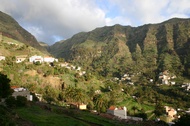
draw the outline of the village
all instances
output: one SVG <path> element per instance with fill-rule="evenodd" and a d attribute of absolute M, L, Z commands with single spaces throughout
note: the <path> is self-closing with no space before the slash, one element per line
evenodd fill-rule
<path fill-rule="evenodd" d="M 120 120 L 122 119 L 127 120 L 139 121 L 143 121 L 143 118 L 131 116 L 130 117 L 127 113 L 127 106 L 110 106 L 107 110 L 106 114 L 111 115 L 113 116 L 108 116 L 108 117 L 113 119 L 114 118 Z M 58 59 L 57 59 L 53 57 L 47 56 L 44 57 L 36 55 L 32 56 L 27 59 L 27 56 L 25 55 L 21 55 L 23 56 L 16 56 L 16 63 L 20 63 L 28 60 L 29 63 L 49 63 L 58 62 Z M 11 89 L 14 90 L 12 96 L 16 98 L 17 96 L 21 96 L 26 97 L 28 101 L 33 101 L 33 97 L 37 97 L 40 102 L 44 102 L 43 98 L 41 94 L 33 93 L 35 94 L 33 95 L 31 93 L 28 89 L 23 87 L 11 86 Z M 186 113 L 190 113 L 190 110 L 182 110 L 179 108 L 175 109 L 171 107 L 168 106 L 164 106 L 166 115 L 168 119 L 168 125 L 174 124 L 175 123 L 171 122 L 177 118 L 180 118 L 180 115 L 178 115 L 178 110 L 179 112 L 183 111 Z M 168 71 L 163 71 L 165 72 L 162 72 L 158 75 L 159 81 L 161 83 L 157 84 L 158 86 L 163 85 L 173 86 L 176 85 L 176 82 L 172 80 L 176 78 L 175 74 L 171 76 Z M 114 80 L 124 82 L 128 85 L 134 86 L 133 78 L 137 75 L 142 73 L 140 73 L 131 75 L 127 73 L 126 74 L 125 73 L 121 79 L 121 80 L 118 78 L 114 78 Z M 79 73 L 80 76 L 84 75 L 86 73 L 85 71 L 81 71 L 81 67 L 77 67 L 66 62 L 62 63 L 60 63 L 59 66 L 62 67 L 72 70 L 74 70 Z M 87 104 L 70 104 L 70 107 L 82 110 L 87 110 Z M 185 91 L 189 91 L 190 87 L 190 83 L 184 83 L 180 85 Z M 4 56 L 0 56 L 0 61 L 5 60 L 6 57 Z M 100 94 L 101 92 L 100 90 L 96 90 L 95 92 L 96 94 Z M 147 80 L 151 83 L 152 83 L 155 81 L 152 79 Z M 132 97 L 136 99 L 136 96 L 132 96 Z M 157 117 L 157 121 L 160 121 L 159 117 L 158 119 Z M 96 113 L 96 110 L 94 110 L 92 111 Z"/>
<path fill-rule="evenodd" d="M 80 76 L 86 75 L 86 71 L 82 71 L 82 68 L 79 66 L 75 66 L 67 62 L 61 62 L 59 63 L 58 59 L 55 58 L 51 56 L 47 56 L 35 55 L 29 57 L 28 55 L 17 55 L 19 56 L 15 56 L 15 63 L 20 63 L 25 62 L 33 64 L 40 63 L 40 64 L 44 63 L 48 63 L 50 67 L 54 66 L 51 64 L 56 63 L 61 67 L 67 68 L 67 69 L 76 71 Z M 113 116 L 108 116 L 109 118 L 121 120 L 121 119 L 128 120 L 139 121 L 143 121 L 143 118 L 128 115 L 128 111 L 127 106 L 109 106 L 111 107 L 107 108 L 106 114 L 111 115 Z M 14 97 L 21 96 L 26 97 L 28 101 L 33 101 L 33 96 L 37 97 L 40 102 L 44 102 L 43 97 L 41 94 L 34 93 L 32 96 L 32 94 L 26 87 L 11 86 L 11 89 L 14 91 L 12 95 Z M 159 83 L 155 84 L 158 86 L 164 85 L 171 86 L 175 86 L 176 84 L 175 79 L 177 78 L 176 75 L 171 75 L 168 70 L 159 73 L 158 77 Z M 182 111 L 186 113 L 190 113 L 190 110 L 182 110 L 179 108 L 175 109 L 171 107 L 167 106 L 164 106 L 165 110 L 166 117 L 168 117 L 168 125 L 173 124 L 172 121 L 178 118 L 180 118 L 180 114 L 179 116 L 178 113 Z M 135 73 L 131 74 L 127 73 L 125 74 L 120 78 L 115 77 L 113 80 L 128 85 L 134 86 L 135 82 L 133 78 L 134 78 L 142 73 L 140 71 L 139 73 Z M 87 104 L 70 104 L 70 107 L 82 110 L 87 110 Z M 190 83 L 186 83 L 180 84 L 182 89 L 184 89 L 184 91 L 189 91 L 190 89 Z M 6 60 L 6 56 L 0 55 L 0 61 Z M 146 80 L 150 83 L 154 83 L 155 81 L 154 79 L 150 78 Z M 97 90 L 96 89 L 95 94 L 101 94 L 101 90 Z M 15 43 L 8 42 L 10 43 L 7 43 L 11 45 L 13 44 L 14 45 Z M 136 96 L 130 96 L 135 99 L 136 99 Z M 93 110 L 94 113 L 97 113 L 97 110 Z M 160 121 L 159 117 L 156 121 Z M 109 89 L 110 91 L 113 89 Z M 2 101 L 4 101 L 3 98 Z M 122 91 L 124 90 L 123 88 Z"/>

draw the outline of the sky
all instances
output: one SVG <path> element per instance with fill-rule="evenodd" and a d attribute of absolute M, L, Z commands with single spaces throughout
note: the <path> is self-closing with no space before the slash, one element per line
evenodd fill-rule
<path fill-rule="evenodd" d="M 38 41 L 41 41 L 51 45 L 58 41 L 70 38 L 75 34 L 81 32 L 87 32 L 99 27 L 107 26 L 111 26 L 116 24 L 120 24 L 124 26 L 129 25 L 135 27 L 151 23 L 159 23 L 164 21 L 175 17 L 182 18 L 190 18 L 190 0 L 0 0 L 0 11 L 8 14 L 14 18 L 21 26 L 27 30 L 36 37 Z"/>

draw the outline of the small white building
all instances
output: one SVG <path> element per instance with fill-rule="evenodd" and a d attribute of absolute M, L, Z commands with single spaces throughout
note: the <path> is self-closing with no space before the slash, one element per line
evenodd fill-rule
<path fill-rule="evenodd" d="M 65 67 L 69 65 L 69 63 L 66 62 L 58 64 L 62 67 Z"/>
<path fill-rule="evenodd" d="M 44 57 L 43 61 L 49 63 L 51 63 L 55 61 L 55 62 L 59 62 L 57 61 L 59 60 L 52 57 Z"/>
<path fill-rule="evenodd" d="M 86 71 L 82 71 L 78 73 L 80 74 L 78 75 L 82 76 L 82 75 L 86 74 Z"/>
<path fill-rule="evenodd" d="M 33 97 L 30 93 L 30 91 L 25 88 L 19 87 L 21 88 L 16 87 L 15 89 L 14 87 L 12 88 L 14 91 L 12 94 L 13 97 L 17 98 L 17 96 L 21 96 L 26 97 L 28 101 L 33 101 Z"/>
<path fill-rule="evenodd" d="M 33 62 L 34 63 L 38 62 L 42 63 L 43 62 L 43 58 L 44 57 L 40 56 L 34 55 L 36 56 L 32 56 L 29 58 L 29 62 Z"/>
<path fill-rule="evenodd" d="M 81 69 L 81 67 L 75 67 L 77 71 L 80 71 Z"/>
<path fill-rule="evenodd" d="M 152 82 L 155 80 L 151 79 L 148 81 Z"/>
<path fill-rule="evenodd" d="M 176 82 L 174 81 L 169 82 L 172 84 L 170 85 L 175 85 Z"/>
<path fill-rule="evenodd" d="M 169 75 L 168 71 L 163 71 L 165 72 L 161 72 L 159 75 L 159 79 L 161 80 L 162 84 L 169 85 L 170 76 Z"/>
<path fill-rule="evenodd" d="M 26 60 L 27 56 L 28 55 L 19 55 L 21 56 L 16 56 L 16 63 L 20 63 Z"/>
<path fill-rule="evenodd" d="M 5 60 L 5 56 L 0 56 L 0 61 Z"/>

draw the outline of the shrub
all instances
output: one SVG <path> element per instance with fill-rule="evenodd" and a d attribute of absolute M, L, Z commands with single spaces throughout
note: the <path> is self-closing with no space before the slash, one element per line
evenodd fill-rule
<path fill-rule="evenodd" d="M 1 74 L 0 72 L 0 88 L 1 86 L 0 91 L 0 98 L 3 97 L 1 98 L 6 98 L 8 96 L 12 94 L 12 90 L 10 88 L 10 79 L 7 78 L 7 75 Z"/>
<path fill-rule="evenodd" d="M 15 122 L 12 120 L 12 118 L 11 113 L 7 110 L 8 109 L 3 106 L 0 106 L 0 126 L 16 126 Z"/>
<path fill-rule="evenodd" d="M 27 98 L 23 96 L 17 96 L 17 100 L 16 101 L 17 107 L 23 107 L 27 105 Z"/>
<path fill-rule="evenodd" d="M 11 108 L 16 107 L 16 101 L 15 97 L 11 96 L 9 97 L 5 100 L 6 105 Z"/>

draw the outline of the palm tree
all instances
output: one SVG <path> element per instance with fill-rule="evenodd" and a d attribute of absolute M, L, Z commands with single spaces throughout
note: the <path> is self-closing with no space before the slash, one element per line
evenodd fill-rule
<path fill-rule="evenodd" d="M 65 98 L 67 102 L 73 103 L 78 105 L 78 106 L 83 103 L 86 103 L 87 99 L 88 99 L 86 93 L 83 89 L 71 87 L 68 87 L 65 91 Z"/>
<path fill-rule="evenodd" d="M 73 101 L 79 104 L 86 103 L 87 99 L 87 97 L 86 92 L 82 89 L 78 88 L 78 90 L 76 87 L 73 99 Z"/>
<path fill-rule="evenodd" d="M 96 107 L 98 112 L 105 112 L 107 107 L 108 107 L 108 100 L 106 94 L 100 94 L 96 96 L 95 99 L 95 105 Z"/>
<path fill-rule="evenodd" d="M 66 101 L 71 103 L 71 102 L 75 101 L 73 99 L 75 91 L 73 87 L 69 86 L 70 87 L 66 88 L 64 93 Z"/>
<path fill-rule="evenodd" d="M 95 95 L 95 89 L 92 87 L 90 87 L 89 92 L 88 90 L 87 94 L 90 98 L 90 100 L 94 100 L 93 99 Z"/>

